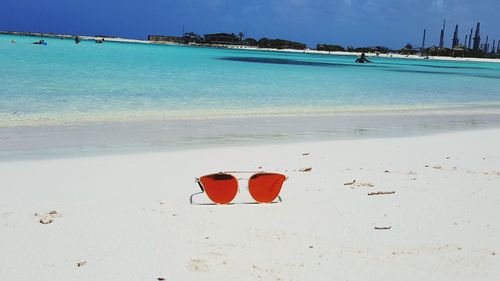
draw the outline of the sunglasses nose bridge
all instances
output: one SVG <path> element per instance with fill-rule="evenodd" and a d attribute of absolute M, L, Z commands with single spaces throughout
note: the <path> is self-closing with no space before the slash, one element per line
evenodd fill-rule
<path fill-rule="evenodd" d="M 242 187 L 243 185 L 244 187 L 247 191 L 249 191 L 249 187 L 248 180 L 250 179 L 242 177 L 241 178 L 237 178 L 238 186 L 238 192 L 237 190 L 238 194 L 242 191 L 240 190 Z M 242 184 L 243 183 L 245 184 Z"/>

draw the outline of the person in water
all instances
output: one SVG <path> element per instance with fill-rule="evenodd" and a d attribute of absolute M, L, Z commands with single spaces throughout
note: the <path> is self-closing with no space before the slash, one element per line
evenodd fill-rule
<path fill-rule="evenodd" d="M 371 63 L 371 61 L 367 59 L 365 53 L 362 53 L 360 57 L 358 59 L 357 58 L 355 62 L 358 63 L 364 63 L 366 62 Z"/>
<path fill-rule="evenodd" d="M 75 38 L 76 39 L 74 39 L 76 44 L 79 44 L 81 40 L 80 39 L 77 35 Z"/>

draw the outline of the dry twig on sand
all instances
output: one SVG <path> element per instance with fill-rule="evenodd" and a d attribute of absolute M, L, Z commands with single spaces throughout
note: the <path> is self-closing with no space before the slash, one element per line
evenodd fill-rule
<path fill-rule="evenodd" d="M 392 228 L 392 226 L 387 226 L 379 227 L 375 226 L 374 229 L 377 230 L 388 230 Z"/>
<path fill-rule="evenodd" d="M 384 192 L 380 191 L 381 192 L 372 192 L 368 193 L 369 196 L 378 195 L 384 195 L 391 194 L 395 194 L 395 191 Z"/>

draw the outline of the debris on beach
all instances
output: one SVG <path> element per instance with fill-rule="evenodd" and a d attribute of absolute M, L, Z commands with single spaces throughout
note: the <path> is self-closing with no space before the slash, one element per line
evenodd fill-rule
<path fill-rule="evenodd" d="M 307 156 L 311 154 L 309 153 L 302 153 L 303 156 Z"/>
<path fill-rule="evenodd" d="M 38 221 L 42 224 L 49 224 L 53 222 L 53 219 L 49 217 L 44 217 L 42 218 Z"/>
<path fill-rule="evenodd" d="M 312 171 L 312 167 L 306 167 L 308 168 L 303 168 L 298 171 L 300 172 L 311 172 Z"/>
<path fill-rule="evenodd" d="M 161 277 L 158 277 L 157 280 L 160 281 L 165 281 L 165 278 Z"/>
<path fill-rule="evenodd" d="M 392 226 L 384 226 L 380 227 L 376 226 L 373 228 L 376 230 L 388 230 L 392 228 Z"/>
<path fill-rule="evenodd" d="M 86 265 L 87 262 L 85 261 L 81 261 L 77 263 L 77 267 L 81 267 L 85 265 Z"/>
<path fill-rule="evenodd" d="M 49 224 L 53 222 L 56 217 L 60 217 L 61 215 L 61 214 L 54 210 L 51 211 L 43 215 L 41 215 L 37 213 L 33 214 L 36 216 L 42 216 L 40 220 L 39 219 L 39 223 L 44 224 Z"/>
<path fill-rule="evenodd" d="M 202 259 L 191 259 L 187 267 L 192 272 L 207 272 L 209 268 L 207 263 L 206 260 Z"/>
<path fill-rule="evenodd" d="M 431 168 L 438 169 L 442 169 L 442 166 L 438 165 L 435 165 Z"/>
<path fill-rule="evenodd" d="M 369 196 L 378 195 L 382 195 L 395 194 L 395 191 L 390 191 L 386 192 L 381 191 L 377 192 L 372 192 L 368 193 Z"/>
<path fill-rule="evenodd" d="M 344 186 L 350 186 L 351 188 L 360 187 L 372 187 L 375 185 L 369 182 L 358 182 L 355 180 L 353 180 L 353 181 L 345 183 L 344 182 Z"/>

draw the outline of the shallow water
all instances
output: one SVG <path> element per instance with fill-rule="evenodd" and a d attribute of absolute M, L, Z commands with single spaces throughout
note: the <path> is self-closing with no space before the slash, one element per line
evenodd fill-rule
<path fill-rule="evenodd" d="M 437 111 L 456 109 L 500 109 L 500 64 L 490 63 L 429 61 L 383 58 L 373 58 L 374 64 L 355 64 L 353 57 L 189 47 L 115 43 L 96 44 L 87 40 L 76 46 L 72 40 L 46 39 L 48 46 L 30 44 L 41 38 L 0 35 L 0 97 L 0 126 L 36 125 L 100 121 L 192 119 L 210 117 L 267 116 L 330 114 L 345 112 L 359 112 L 427 109 Z M 8 43 L 14 38 L 18 44 Z"/>

